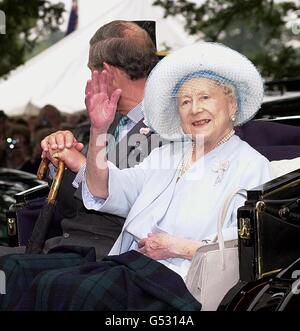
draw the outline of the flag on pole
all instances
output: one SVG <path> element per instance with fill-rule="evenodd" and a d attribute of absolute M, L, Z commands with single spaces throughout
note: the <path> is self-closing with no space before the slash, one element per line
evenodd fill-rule
<path fill-rule="evenodd" d="M 71 33 L 77 29 L 78 21 L 78 1 L 76 0 L 72 0 L 72 6 L 69 18 L 66 34 L 66 36 Z"/>

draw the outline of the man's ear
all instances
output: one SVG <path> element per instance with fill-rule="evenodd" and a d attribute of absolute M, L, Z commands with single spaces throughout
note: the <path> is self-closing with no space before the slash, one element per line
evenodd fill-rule
<path fill-rule="evenodd" d="M 112 65 L 108 64 L 104 62 L 103 64 L 103 68 L 107 71 L 108 75 L 115 78 L 119 76 L 122 71 L 116 67 Z"/>
<path fill-rule="evenodd" d="M 107 73 L 109 78 L 111 81 L 111 82 L 115 81 L 116 78 L 115 67 L 111 65 L 106 63 L 105 61 L 103 64 L 103 69 L 106 70 Z"/>
<path fill-rule="evenodd" d="M 112 66 L 108 64 L 105 62 L 103 63 L 103 67 L 108 73 L 112 73 Z"/>

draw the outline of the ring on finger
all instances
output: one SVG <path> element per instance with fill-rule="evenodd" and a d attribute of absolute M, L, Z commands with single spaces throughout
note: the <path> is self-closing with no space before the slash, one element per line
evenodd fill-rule
<path fill-rule="evenodd" d="M 59 156 L 59 153 L 57 152 L 53 153 L 52 156 L 53 158 L 57 158 L 58 160 Z"/>

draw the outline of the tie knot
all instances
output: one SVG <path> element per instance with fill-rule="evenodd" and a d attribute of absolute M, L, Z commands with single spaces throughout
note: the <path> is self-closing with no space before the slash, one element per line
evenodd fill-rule
<path fill-rule="evenodd" d="M 128 123 L 129 119 L 126 115 L 124 116 L 120 119 L 120 120 L 118 124 L 120 126 L 124 126 Z"/>
<path fill-rule="evenodd" d="M 120 135 L 127 123 L 128 123 L 129 119 L 127 116 L 123 116 L 119 121 L 114 133 L 114 138 L 115 136 L 116 141 L 118 141 L 120 137 Z"/>

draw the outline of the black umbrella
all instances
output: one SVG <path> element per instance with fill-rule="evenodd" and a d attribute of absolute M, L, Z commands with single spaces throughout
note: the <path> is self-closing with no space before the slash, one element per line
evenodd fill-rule
<path fill-rule="evenodd" d="M 46 201 L 40 212 L 39 216 L 34 226 L 33 231 L 26 247 L 26 253 L 36 254 L 41 253 L 43 248 L 48 231 L 54 213 L 56 200 L 60 184 L 61 183 L 65 167 L 64 162 L 60 160 L 55 178 L 54 178 Z M 37 175 L 38 179 L 43 179 L 48 168 L 49 160 L 43 159 L 38 170 Z"/>

